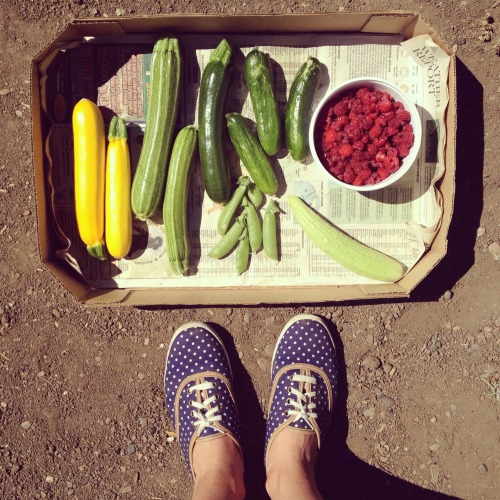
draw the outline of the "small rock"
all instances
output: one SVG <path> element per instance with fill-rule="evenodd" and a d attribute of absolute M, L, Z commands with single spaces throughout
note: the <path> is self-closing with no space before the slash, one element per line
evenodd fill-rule
<path fill-rule="evenodd" d="M 21 110 L 16 110 L 15 113 L 17 117 L 22 117 L 23 114 Z"/>
<path fill-rule="evenodd" d="M 449 290 L 446 290 L 443 295 L 443 299 L 447 301 L 451 300 L 451 299 L 453 296 L 453 292 Z"/>
<path fill-rule="evenodd" d="M 119 493 L 122 494 L 126 494 L 131 492 L 132 491 L 132 487 L 129 485 L 126 486 L 120 489 Z"/>
<path fill-rule="evenodd" d="M 389 374 L 390 374 L 391 371 L 393 367 L 393 365 L 389 363 L 384 363 L 383 365 L 383 369 L 384 373 Z"/>
<path fill-rule="evenodd" d="M 432 452 L 436 452 L 440 449 L 440 445 L 437 443 L 432 444 L 430 447 L 429 447 Z"/>
<path fill-rule="evenodd" d="M 382 406 L 389 408 L 394 406 L 396 403 L 396 401 L 390 397 L 386 396 L 383 396 L 380 401 Z"/>
<path fill-rule="evenodd" d="M 137 377 L 139 380 L 143 380 L 145 378 L 145 374 L 141 373 L 138 373 Z"/>
<path fill-rule="evenodd" d="M 467 39 L 465 38 L 461 38 L 457 40 L 456 44 L 459 45 L 465 45 L 467 41 Z"/>
<path fill-rule="evenodd" d="M 366 343 L 370 345 L 373 345 L 374 341 L 374 337 L 373 334 L 369 333 L 366 337 Z"/>
<path fill-rule="evenodd" d="M 363 413 L 364 416 L 368 418 L 373 418 L 375 415 L 375 408 L 373 407 L 369 407 L 371 408 L 366 409 Z"/>
<path fill-rule="evenodd" d="M 486 229 L 481 227 L 480 226 L 477 230 L 477 236 L 478 238 L 482 237 L 486 233 Z"/>
<path fill-rule="evenodd" d="M 104 421 L 106 425 L 109 425 L 111 423 L 111 419 L 110 417 L 106 417 Z"/>
<path fill-rule="evenodd" d="M 0 92 L 0 96 L 5 96 L 11 93 L 11 90 L 6 88 L 5 89 L 1 89 Z"/>
<path fill-rule="evenodd" d="M 266 317 L 265 324 L 267 326 L 274 326 L 276 324 L 276 320 L 275 316 L 271 316 L 267 318 Z"/>
<path fill-rule="evenodd" d="M 117 8 L 115 11 L 115 12 L 117 16 L 121 16 L 125 14 L 125 9 L 121 8 Z"/>
<path fill-rule="evenodd" d="M 140 475 L 139 472 L 135 472 L 133 477 L 133 481 L 134 483 L 138 483 L 139 479 L 140 479 Z"/>
<path fill-rule="evenodd" d="M 52 315 L 56 318 L 60 318 L 61 316 L 61 314 L 59 310 L 57 309 L 53 309 L 52 311 Z"/>
<path fill-rule="evenodd" d="M 31 427 L 31 423 L 28 421 L 24 421 L 21 423 L 21 427 L 25 430 L 27 430 Z"/>
<path fill-rule="evenodd" d="M 226 315 L 229 316 L 233 313 L 231 312 L 233 312 L 231 308 L 229 308 L 228 310 L 227 308 Z"/>
<path fill-rule="evenodd" d="M 249 313 L 245 313 L 243 317 L 243 319 L 244 323 L 249 324 L 251 320 L 250 315 Z"/>
<path fill-rule="evenodd" d="M 493 257 L 495 261 L 500 260 L 500 245 L 498 241 L 492 243 L 488 246 L 488 250 Z"/>
<path fill-rule="evenodd" d="M 430 418 L 430 422 L 432 423 L 436 423 L 437 419 L 434 415 L 433 417 Z"/>
<path fill-rule="evenodd" d="M 478 471 L 483 474 L 488 472 L 488 469 L 486 465 L 484 464 L 480 464 L 478 467 Z"/>
<path fill-rule="evenodd" d="M 373 355 L 369 355 L 361 363 L 362 367 L 366 368 L 373 371 L 377 370 L 381 365 L 381 362 L 379 358 Z"/>
<path fill-rule="evenodd" d="M 272 357 L 274 353 L 275 345 L 273 344 L 267 344 L 264 349 L 265 354 L 270 357 Z"/>
<path fill-rule="evenodd" d="M 46 482 L 48 483 L 52 483 L 54 482 L 54 478 L 52 476 L 48 475 L 47 477 L 46 475 Z"/>
<path fill-rule="evenodd" d="M 133 443 L 129 443 L 126 449 L 127 455 L 132 455 L 136 452 L 136 448 L 134 444 Z"/>

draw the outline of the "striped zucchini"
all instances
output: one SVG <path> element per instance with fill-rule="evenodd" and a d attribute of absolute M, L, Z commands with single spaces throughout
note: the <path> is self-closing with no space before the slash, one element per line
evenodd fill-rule
<path fill-rule="evenodd" d="M 278 188 L 278 184 L 277 179 L 268 158 L 258 140 L 250 128 L 245 118 L 239 113 L 234 112 L 226 114 L 228 130 L 231 140 L 241 160 L 247 169 L 252 179 L 259 189 L 265 194 L 272 195 L 276 193 Z"/>
<path fill-rule="evenodd" d="M 232 50 L 227 40 L 223 39 L 212 54 L 208 63 L 203 72 L 200 85 L 198 111 L 199 139 L 199 148 L 201 169 L 206 192 L 210 199 L 217 203 L 226 203 L 231 195 L 231 186 L 229 168 L 225 157 L 223 143 L 223 118 L 230 87 L 232 69 L 231 64 Z"/>
<path fill-rule="evenodd" d="M 74 180 L 76 216 L 79 234 L 82 240 L 86 244 L 87 250 L 91 256 L 102 260 L 106 258 L 104 239 L 105 170 L 106 151 L 104 123 L 101 112 L 95 103 L 87 99 L 81 99 L 74 107 L 72 117 L 74 152 Z"/>
<path fill-rule="evenodd" d="M 309 57 L 299 70 L 292 84 L 289 95 L 285 117 L 285 127 L 286 145 L 291 154 L 292 158 L 297 161 L 304 161 L 309 153 L 309 127 L 312 111 L 312 104 L 315 93 L 319 85 L 321 73 L 319 61 L 313 57 Z"/>
<path fill-rule="evenodd" d="M 105 237 L 107 249 L 110 255 L 116 259 L 120 259 L 128 254 L 132 241 L 132 219 L 130 190 L 131 186 L 130 155 L 127 140 L 127 132 L 125 120 L 113 115 L 109 128 L 106 164 L 105 203 Z"/>
<path fill-rule="evenodd" d="M 178 102 L 181 67 L 181 59 L 178 40 L 174 38 L 164 38 L 155 43 L 151 60 L 151 90 L 144 138 L 139 160 L 133 181 L 131 197 L 132 209 L 139 219 L 149 219 L 159 207 L 164 190 L 167 168 L 178 109 Z"/>
<path fill-rule="evenodd" d="M 169 263 L 175 274 L 182 275 L 189 269 L 189 263 L 190 247 L 188 234 L 187 211 L 187 204 L 189 177 L 191 165 L 197 149 L 197 129 L 193 126 L 186 126 L 179 133 L 174 143 L 170 162 L 163 206 L 163 215 L 166 247 Z"/>
<path fill-rule="evenodd" d="M 278 108 L 273 91 L 273 79 L 271 63 L 269 55 L 257 49 L 253 49 L 245 58 L 245 76 L 251 99 L 256 121 L 259 140 L 266 154 L 271 156 L 277 153 L 281 140 L 281 125 Z"/>
<path fill-rule="evenodd" d="M 402 278 L 405 272 L 403 265 L 395 259 L 360 242 L 324 219 L 301 199 L 294 195 L 289 195 L 288 202 L 295 218 L 306 234 L 318 248 L 340 264 L 350 270 L 365 277 L 375 280 L 387 282 L 395 282 Z"/>

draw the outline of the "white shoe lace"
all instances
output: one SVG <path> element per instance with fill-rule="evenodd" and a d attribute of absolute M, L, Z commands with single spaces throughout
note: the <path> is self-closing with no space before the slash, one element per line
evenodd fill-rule
<path fill-rule="evenodd" d="M 210 408 L 210 406 L 217 398 L 214 394 L 200 403 L 192 399 L 189 404 L 198 410 L 192 410 L 191 414 L 197 419 L 193 423 L 194 427 L 198 427 L 198 438 L 205 428 L 209 427 L 219 432 L 223 432 L 219 428 L 215 427 L 214 423 L 222 420 L 222 415 L 219 414 L 220 406 L 216 405 Z M 191 394 L 196 391 L 201 391 L 211 389 L 215 387 L 215 384 L 211 382 L 204 382 L 202 383 L 196 384 L 188 388 L 188 392 Z"/>
<path fill-rule="evenodd" d="M 316 395 L 316 391 L 306 392 L 304 393 L 292 387 L 288 388 L 289 393 L 296 397 L 296 402 L 290 398 L 287 399 L 287 404 L 291 405 L 295 408 L 287 411 L 287 415 L 295 415 L 293 422 L 297 422 L 298 420 L 303 419 L 308 424 L 310 428 L 314 430 L 314 428 L 310 420 L 311 419 L 317 419 L 317 413 L 312 410 L 316 410 L 316 404 L 311 402 L 311 398 Z M 316 385 L 316 378 L 312 376 L 297 374 L 291 376 L 291 381 L 308 383 Z"/>

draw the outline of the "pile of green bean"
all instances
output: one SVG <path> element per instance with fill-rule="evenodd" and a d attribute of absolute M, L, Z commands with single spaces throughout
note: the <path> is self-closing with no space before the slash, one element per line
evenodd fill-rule
<path fill-rule="evenodd" d="M 267 256 L 274 260 L 279 261 L 278 250 L 276 215 L 280 210 L 273 199 L 269 200 L 261 224 L 260 208 L 264 201 L 264 196 L 261 190 L 246 176 L 238 178 L 238 185 L 230 199 L 224 206 L 218 221 L 217 228 L 222 237 L 219 241 L 209 252 L 208 256 L 215 259 L 221 259 L 231 252 L 236 247 L 236 269 L 238 274 L 245 272 L 248 267 L 251 253 L 257 253 L 263 247 Z"/>

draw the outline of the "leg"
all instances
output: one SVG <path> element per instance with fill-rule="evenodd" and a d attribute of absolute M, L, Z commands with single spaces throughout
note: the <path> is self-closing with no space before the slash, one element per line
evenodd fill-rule
<path fill-rule="evenodd" d="M 240 451 L 231 439 L 226 436 L 219 439 L 197 443 L 193 451 L 193 466 L 195 473 L 193 500 L 218 500 L 241 499 L 245 497 L 243 462 Z"/>
<path fill-rule="evenodd" d="M 318 317 L 307 315 L 299 315 L 289 321 L 281 333 L 277 343 L 272 362 L 272 390 L 266 436 L 266 470 L 267 474 L 266 489 L 273 500 L 292 498 L 299 500 L 314 500 L 322 498 L 316 485 L 314 469 L 316 458 L 321 442 L 321 434 L 326 432 L 337 391 L 337 370 L 334 346 L 326 324 Z"/>
<path fill-rule="evenodd" d="M 296 500 L 316 500 L 322 498 L 316 485 L 314 466 L 318 449 L 316 436 L 312 434 L 299 433 L 287 428 L 282 431 L 273 442 L 273 446 L 268 455 L 266 490 L 273 500 L 288 499 L 292 498 Z"/>
<path fill-rule="evenodd" d="M 193 498 L 207 500 L 214 499 L 243 499 L 245 494 L 243 478 L 243 458 L 239 442 L 239 424 L 232 386 L 232 373 L 227 354 L 221 341 L 213 330 L 205 323 L 189 323 L 176 330 L 169 347 L 164 378 L 167 409 L 173 422 L 185 460 L 195 481 Z"/>

